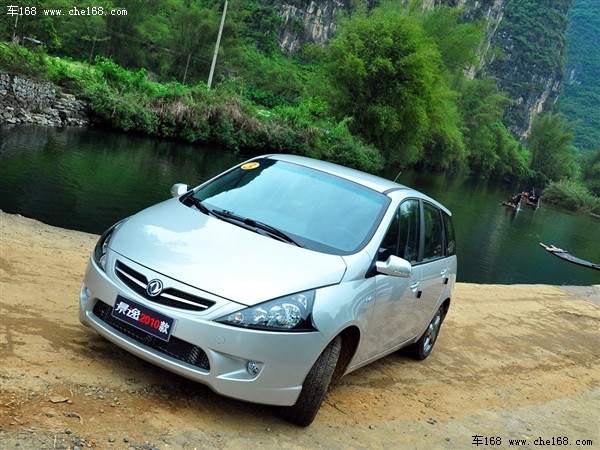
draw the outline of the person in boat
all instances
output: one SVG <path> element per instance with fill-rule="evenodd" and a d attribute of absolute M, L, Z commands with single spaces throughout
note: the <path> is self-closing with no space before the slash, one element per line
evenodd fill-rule
<path fill-rule="evenodd" d="M 539 204 L 539 196 L 536 195 L 535 188 L 531 188 L 533 189 L 529 192 L 528 201 L 528 203 L 533 206 L 537 207 Z"/>
<path fill-rule="evenodd" d="M 522 193 L 520 193 L 515 196 L 511 198 L 509 202 L 515 207 L 518 207 L 520 203 L 522 197 Z"/>

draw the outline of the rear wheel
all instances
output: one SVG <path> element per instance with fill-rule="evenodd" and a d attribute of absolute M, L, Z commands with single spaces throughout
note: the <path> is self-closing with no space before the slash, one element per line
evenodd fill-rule
<path fill-rule="evenodd" d="M 312 423 L 326 395 L 342 348 L 342 341 L 340 336 L 337 336 L 325 349 L 314 364 L 308 374 L 303 384 L 301 393 L 295 405 L 281 408 L 280 415 L 286 420 L 300 426 L 307 426 Z"/>
<path fill-rule="evenodd" d="M 407 347 L 408 352 L 414 359 L 423 360 L 428 357 L 432 350 L 437 339 L 444 316 L 444 306 L 442 305 L 437 311 L 421 338 L 415 343 Z"/>

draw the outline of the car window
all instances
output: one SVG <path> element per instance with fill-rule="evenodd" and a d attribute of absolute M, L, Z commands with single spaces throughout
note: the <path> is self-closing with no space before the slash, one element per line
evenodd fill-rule
<path fill-rule="evenodd" d="M 423 261 L 427 261 L 443 257 L 444 255 L 443 245 L 444 241 L 444 229 L 440 210 L 436 207 L 428 203 L 424 203 L 424 246 Z"/>
<path fill-rule="evenodd" d="M 420 229 L 419 231 L 420 214 L 419 201 L 415 200 L 409 200 L 402 203 L 400 207 L 400 243 L 399 247 L 400 251 L 399 256 L 407 260 L 412 263 L 416 263 L 418 259 Z"/>
<path fill-rule="evenodd" d="M 451 256 L 456 254 L 456 243 L 455 232 L 453 222 L 451 218 L 447 213 L 443 213 L 444 225 L 446 232 L 446 256 Z"/>
<path fill-rule="evenodd" d="M 378 259 L 384 262 L 391 255 L 402 257 L 412 263 L 416 263 L 418 259 L 419 245 L 419 220 L 420 216 L 419 207 L 419 201 L 414 199 L 405 201 L 399 206 L 380 247 Z"/>

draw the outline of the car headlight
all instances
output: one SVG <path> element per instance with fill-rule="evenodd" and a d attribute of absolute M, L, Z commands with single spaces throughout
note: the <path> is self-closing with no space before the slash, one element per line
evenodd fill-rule
<path fill-rule="evenodd" d="M 215 320 L 218 322 L 229 325 L 262 330 L 273 331 L 314 331 L 316 330 L 312 323 L 311 315 L 316 291 L 312 290 L 291 295 L 268 301 L 261 304 L 243 309 Z"/>
<path fill-rule="evenodd" d="M 122 221 L 114 225 L 104 232 L 98 241 L 94 249 L 93 256 L 94 260 L 99 267 L 104 271 L 106 270 L 106 256 L 109 246 L 109 241 L 118 225 L 122 224 Z"/>

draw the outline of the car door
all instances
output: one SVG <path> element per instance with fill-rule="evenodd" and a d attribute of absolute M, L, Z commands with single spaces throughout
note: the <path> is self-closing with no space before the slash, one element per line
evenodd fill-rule
<path fill-rule="evenodd" d="M 421 334 L 437 308 L 438 303 L 448 281 L 448 259 L 446 259 L 444 225 L 442 213 L 438 207 L 423 200 L 422 204 L 423 252 L 419 265 L 421 269 L 421 278 L 419 288 L 421 292 L 419 301 L 416 302 L 414 314 L 415 321 L 412 331 L 416 334 Z"/>
<path fill-rule="evenodd" d="M 421 269 L 417 262 L 419 256 L 420 226 L 421 219 L 420 210 L 420 203 L 418 199 L 408 199 L 401 203 L 379 248 L 378 261 L 385 261 L 392 255 L 406 259 L 413 265 L 411 277 L 407 278 L 379 274 L 375 275 L 374 310 L 369 328 L 370 344 L 370 356 L 376 356 L 398 346 L 414 336 L 414 330 L 415 312 L 420 302 L 419 295 L 421 279 Z"/>

